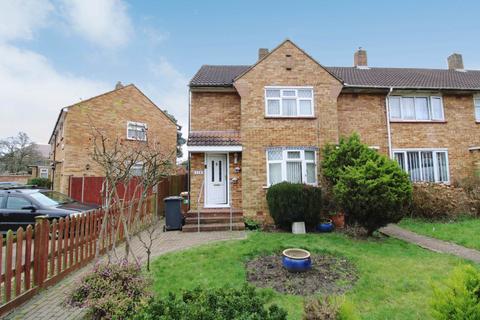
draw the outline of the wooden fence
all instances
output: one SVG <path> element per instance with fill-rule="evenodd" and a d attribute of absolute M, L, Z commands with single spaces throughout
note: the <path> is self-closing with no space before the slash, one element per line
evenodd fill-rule
<path fill-rule="evenodd" d="M 70 177 L 69 186 L 69 196 L 78 201 L 101 205 L 104 197 L 102 193 L 104 178 L 105 177 L 85 176 L 83 177 Z M 157 187 L 158 210 L 158 214 L 162 215 L 164 208 L 163 198 L 174 195 L 178 196 L 182 192 L 188 190 L 188 179 L 186 174 L 180 175 L 170 176 L 165 178 L 160 181 Z M 133 178 L 126 191 L 122 185 L 117 186 L 120 196 L 123 197 L 124 192 L 127 192 L 127 199 L 134 199 L 136 196 L 132 193 L 135 188 L 136 182 Z"/>
<path fill-rule="evenodd" d="M 75 216 L 52 221 L 41 217 L 38 218 L 34 228 L 30 225 L 24 230 L 20 227 L 14 236 L 13 232 L 9 231 L 6 236 L 0 235 L 3 246 L 0 246 L 0 264 L 1 268 L 0 289 L 0 316 L 28 300 L 42 288 L 55 284 L 71 272 L 83 266 L 94 259 L 98 244 L 100 253 L 104 253 L 107 249 L 112 247 L 115 235 L 118 243 L 124 240 L 124 234 L 119 215 L 120 211 L 116 207 L 107 211 L 103 209 L 94 210 Z M 134 215 L 128 220 L 129 229 L 141 226 L 152 216 L 155 205 L 155 196 L 150 196 L 144 203 L 139 211 L 137 201 L 132 202 Z M 107 214 L 113 223 L 108 223 L 102 242 L 98 241 L 101 230 L 102 221 Z"/>
<path fill-rule="evenodd" d="M 157 189 L 157 215 L 164 215 L 165 205 L 164 198 L 170 196 L 179 196 L 181 192 L 188 190 L 188 180 L 187 175 L 178 175 L 174 176 L 171 176 L 164 179 L 158 184 Z"/>

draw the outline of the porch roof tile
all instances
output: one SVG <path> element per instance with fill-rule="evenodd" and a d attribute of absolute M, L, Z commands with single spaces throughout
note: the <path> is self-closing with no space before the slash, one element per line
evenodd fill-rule
<path fill-rule="evenodd" d="M 187 144 L 189 146 L 241 146 L 241 140 L 239 131 L 230 130 L 228 131 L 190 131 Z"/>

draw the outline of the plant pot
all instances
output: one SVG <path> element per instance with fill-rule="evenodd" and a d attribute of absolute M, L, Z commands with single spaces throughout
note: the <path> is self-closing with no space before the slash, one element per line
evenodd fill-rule
<path fill-rule="evenodd" d="M 319 232 L 325 233 L 330 232 L 332 232 L 334 228 L 334 226 L 331 219 L 326 219 L 318 224 L 317 223 L 316 230 Z"/>
<path fill-rule="evenodd" d="M 284 268 L 291 272 L 302 272 L 306 271 L 310 269 L 312 264 L 310 254 L 308 251 L 302 249 L 294 248 L 290 248 L 292 249 L 287 249 L 282 252 L 282 264 Z"/>
<path fill-rule="evenodd" d="M 331 217 L 332 221 L 335 226 L 335 228 L 339 229 L 343 229 L 345 226 L 345 215 L 343 212 L 339 212 L 337 213 Z"/>
<path fill-rule="evenodd" d="M 304 234 L 306 233 L 305 222 L 293 222 L 292 225 L 292 233 L 295 234 Z"/>

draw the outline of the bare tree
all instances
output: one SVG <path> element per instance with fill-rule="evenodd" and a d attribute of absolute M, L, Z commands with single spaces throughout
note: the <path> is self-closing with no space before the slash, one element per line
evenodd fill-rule
<path fill-rule="evenodd" d="M 137 233 L 137 237 L 140 242 L 145 250 L 147 257 L 147 261 L 146 266 L 148 273 L 150 270 L 150 265 L 152 249 L 154 242 L 159 238 L 161 234 L 161 230 L 159 226 L 159 221 L 158 216 L 152 216 L 152 220 L 147 223 L 147 227 L 141 232 Z"/>
<path fill-rule="evenodd" d="M 113 245 L 112 252 L 118 259 L 116 248 L 119 232 L 123 232 L 126 242 L 125 258 L 128 259 L 130 254 L 138 264 L 137 258 L 131 247 L 131 238 L 134 233 L 139 231 L 138 217 L 146 214 L 145 201 L 151 193 L 153 188 L 164 178 L 173 173 L 175 155 L 163 153 L 158 142 L 152 141 L 126 141 L 121 138 L 109 139 L 101 130 L 95 129 L 92 141 L 93 147 L 92 158 L 103 170 L 105 174 L 104 186 L 105 196 L 104 203 L 108 213 L 112 207 L 119 212 L 117 219 L 112 215 L 105 215 L 102 224 L 98 241 L 103 241 L 108 224 L 113 231 Z M 136 201 L 131 201 L 133 197 Z"/>
<path fill-rule="evenodd" d="M 28 166 L 44 159 L 39 152 L 35 143 L 31 141 L 31 140 L 27 134 L 23 132 L 20 132 L 15 136 L 8 137 L 0 140 L 0 171 L 12 173 L 27 172 Z"/>

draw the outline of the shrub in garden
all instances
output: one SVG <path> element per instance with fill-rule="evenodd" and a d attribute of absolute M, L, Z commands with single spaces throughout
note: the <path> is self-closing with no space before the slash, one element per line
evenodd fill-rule
<path fill-rule="evenodd" d="M 264 306 L 266 302 L 264 297 L 260 296 L 253 287 L 245 286 L 240 289 L 226 288 L 198 288 L 185 292 L 179 297 L 172 293 L 163 298 L 152 298 L 147 302 L 143 304 L 143 307 L 134 318 L 138 320 L 168 319 L 177 320 L 191 320 L 212 319 L 219 320 L 242 319 L 271 320 L 287 320 L 287 312 L 275 305 L 271 305 L 268 309 Z"/>
<path fill-rule="evenodd" d="M 449 278 L 442 284 L 434 287 L 434 292 L 431 304 L 432 308 L 432 315 L 434 319 L 441 320 L 469 320 L 480 319 L 480 274 L 479 270 L 469 265 L 457 267 Z"/>
<path fill-rule="evenodd" d="M 82 279 L 81 284 L 69 295 L 67 303 L 73 306 L 87 307 L 89 310 L 89 315 L 94 319 L 128 319 L 133 317 L 142 300 L 148 298 L 148 293 L 144 290 L 149 284 L 147 280 L 142 276 L 141 268 L 134 264 L 130 264 L 125 261 L 117 264 L 111 263 L 107 264 L 97 265 L 92 272 Z"/>
<path fill-rule="evenodd" d="M 462 188 L 467 194 L 475 206 L 476 210 L 475 214 L 480 216 L 480 172 L 476 171 L 477 172 L 472 172 L 469 176 L 456 182 L 456 186 Z"/>
<path fill-rule="evenodd" d="M 27 184 L 30 185 L 34 185 L 43 188 L 47 188 L 47 189 L 51 188 L 51 184 L 52 182 L 47 178 L 32 178 L 28 180 Z"/>
<path fill-rule="evenodd" d="M 325 297 L 323 298 L 314 298 L 306 299 L 304 303 L 304 311 L 303 320 L 355 320 L 359 319 L 352 305 L 348 302 L 343 301 L 342 303 L 339 299 Z"/>
<path fill-rule="evenodd" d="M 376 159 L 379 155 L 376 151 L 369 148 L 368 145 L 362 143 L 358 134 L 354 133 L 349 138 L 342 137 L 338 145 L 332 144 L 328 144 L 323 148 L 322 172 L 323 176 L 332 186 L 335 185 L 339 178 L 341 173 L 349 166 L 360 165 L 366 163 L 366 161 Z"/>
<path fill-rule="evenodd" d="M 402 219 L 406 213 L 411 201 L 412 187 L 407 174 L 399 167 L 397 163 L 383 156 L 379 155 L 375 158 L 364 163 L 357 163 L 342 170 L 338 180 L 334 187 L 335 198 L 348 216 L 348 222 L 358 224 L 366 229 L 368 235 L 372 235 L 375 230 L 389 223 L 395 223 Z"/>
<path fill-rule="evenodd" d="M 295 184 L 286 182 L 282 182 L 274 185 L 269 188 L 267 194 L 267 200 L 270 214 L 277 226 L 287 229 L 290 228 L 292 223 L 295 222 L 304 221 L 307 226 L 314 226 L 319 222 L 321 207 L 321 192 L 320 188 L 302 184 Z"/>
<path fill-rule="evenodd" d="M 412 204 L 410 209 L 410 213 L 412 217 L 432 219 L 450 219 L 465 215 L 473 216 L 477 214 L 477 209 L 479 205 L 480 199 L 477 200 L 471 197 L 467 191 L 463 188 L 433 183 L 413 183 L 413 191 Z"/>

